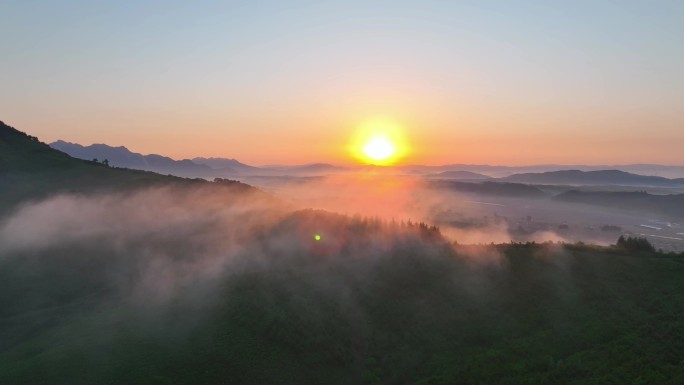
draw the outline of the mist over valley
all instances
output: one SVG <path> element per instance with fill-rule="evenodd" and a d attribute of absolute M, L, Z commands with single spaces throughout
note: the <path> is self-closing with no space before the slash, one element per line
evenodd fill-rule
<path fill-rule="evenodd" d="M 0 369 L 2 383 L 104 382 L 218 383 L 228 378 L 239 383 L 362 383 L 449 382 L 465 376 L 478 381 L 544 381 L 587 370 L 576 379 L 612 378 L 617 367 L 628 377 L 642 355 L 643 345 L 624 345 L 626 340 L 659 341 L 648 345 L 651 360 L 637 375 L 666 381 L 681 372 L 675 357 L 683 337 L 672 324 L 665 329 L 642 328 L 654 318 L 684 310 L 681 296 L 682 214 L 657 198 L 682 196 L 641 192 L 625 206 L 617 197 L 631 193 L 524 184 L 491 178 L 468 181 L 407 174 L 387 168 L 309 176 L 243 176 L 235 179 L 183 179 L 72 158 L 9 126 L 1 126 L 3 206 L 0 228 Z M 660 252 L 616 243 L 621 236 L 629 240 L 646 237 Z M 653 303 L 648 309 L 615 300 L 616 296 Z M 517 370 L 521 345 L 526 350 L 528 370 Z M 612 349 L 610 365 L 604 366 L 602 349 Z"/>
<path fill-rule="evenodd" d="M 362 1 L 156 2 L 123 0 L 116 2 L 2 0 L 0 6 L 0 214 L 0 385 L 180 384 L 337 385 L 684 385 L 684 108 L 684 1 Z"/>

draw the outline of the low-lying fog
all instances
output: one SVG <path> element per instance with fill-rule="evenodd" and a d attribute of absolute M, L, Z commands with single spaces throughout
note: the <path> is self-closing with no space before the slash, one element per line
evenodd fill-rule
<path fill-rule="evenodd" d="M 381 175 L 373 172 L 322 177 L 291 178 L 275 177 L 268 178 L 248 177 L 244 181 L 260 188 L 267 193 L 236 194 L 232 198 L 206 191 L 168 188 L 142 191 L 135 193 L 87 196 L 61 195 L 39 202 L 25 204 L 0 223 L 0 252 L 15 249 L 52 247 L 76 239 L 110 239 L 114 248 L 121 246 L 118 236 L 141 238 L 166 237 L 171 231 L 174 240 L 186 239 L 186 244 L 198 243 L 215 254 L 242 247 L 253 239 L 254 229 L 272 226 L 292 211 L 313 208 L 349 216 L 375 217 L 387 222 L 421 222 L 439 226 L 442 234 L 450 241 L 462 244 L 484 244 L 514 241 L 556 241 L 593 243 L 603 245 L 614 244 L 621 234 L 647 236 L 656 247 L 668 251 L 684 251 L 684 227 L 679 222 L 601 206 L 560 202 L 547 196 L 536 198 L 516 198 L 465 193 L 446 188 L 438 188 L 419 177 Z M 312 227 L 308 236 L 317 230 Z"/>
<path fill-rule="evenodd" d="M 317 208 L 353 215 L 378 216 L 385 219 L 422 221 L 440 226 L 442 233 L 458 243 L 496 243 L 514 241 L 557 241 L 593 243 L 603 245 L 614 244 L 620 235 L 645 236 L 658 248 L 668 251 L 684 251 L 684 227 L 681 222 L 642 213 L 592 205 L 561 202 L 545 197 L 528 199 L 473 194 L 434 188 L 421 177 L 358 173 L 354 175 L 335 175 L 315 177 L 245 177 L 240 180 L 270 192 L 295 206 Z M 633 191 L 642 189 L 622 187 L 620 191 Z"/>
<path fill-rule="evenodd" d="M 620 268 L 642 262 L 644 258 L 624 258 L 616 265 L 613 258 L 593 258 L 602 253 L 582 252 L 576 255 L 556 243 L 526 249 L 462 245 L 517 240 L 585 240 L 613 244 L 620 233 L 597 228 L 606 224 L 627 226 L 634 216 L 554 204 L 550 201 L 484 197 L 428 188 L 420 179 L 387 177 L 371 174 L 271 182 L 266 193 L 230 182 L 192 183 L 102 194 L 63 194 L 22 205 L 0 221 L 0 348 L 13 373 L 0 372 L 0 377 L 45 375 L 53 382 L 74 383 L 73 377 L 86 378 L 79 383 L 133 382 L 159 373 L 177 376 L 176 367 L 193 368 L 185 373 L 188 383 L 196 382 L 197 373 L 224 373 L 221 377 L 279 378 L 285 366 L 308 376 L 311 367 L 334 368 L 354 373 L 347 383 L 362 383 L 367 363 L 378 354 L 401 359 L 380 362 L 377 367 L 394 369 L 397 383 L 421 371 L 428 357 L 461 356 L 485 341 L 516 341 L 509 336 L 530 335 L 536 340 L 540 325 L 548 330 L 566 330 L 567 320 L 577 313 L 592 315 L 587 322 L 569 329 L 568 335 L 549 340 L 552 346 L 582 337 L 581 347 L 597 343 L 595 336 L 582 332 L 599 320 L 612 328 L 613 320 L 598 317 L 606 304 L 614 318 L 624 317 L 615 303 L 627 274 Z M 617 287 L 599 284 L 618 270 Z M 430 226 L 415 223 L 422 220 L 440 225 L 442 235 Z M 628 285 L 627 290 L 642 292 L 639 286 Z M 291 383 L 321 383 L 300 379 Z M 267 355 L 273 349 L 287 354 Z"/>

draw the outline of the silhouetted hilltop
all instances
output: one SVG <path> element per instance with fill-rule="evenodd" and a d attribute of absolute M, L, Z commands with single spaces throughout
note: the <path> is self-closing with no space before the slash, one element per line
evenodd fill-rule
<path fill-rule="evenodd" d="M 521 183 L 544 184 L 596 185 L 649 186 L 684 186 L 684 179 L 672 179 L 656 176 L 647 176 L 634 174 L 618 170 L 604 170 L 592 171 L 570 170 L 562 170 L 539 173 L 526 173 L 513 175 L 500 179 L 505 181 Z"/>
<path fill-rule="evenodd" d="M 77 161 L 66 154 L 52 149 L 46 144 L 41 142 L 36 138 L 5 124 L 4 122 L 0 121 L 0 176 L 6 181 L 17 177 L 23 173 L 35 172 L 46 173 L 56 170 L 69 169 L 83 167 L 82 163 Z"/>
<path fill-rule="evenodd" d="M 208 177 L 236 175 L 239 172 L 229 167 L 224 167 L 219 171 L 215 170 L 208 166 L 203 164 L 199 164 L 187 159 L 183 160 L 177 160 L 164 156 L 154 154 L 146 155 L 132 152 L 123 146 L 115 147 L 109 146 L 105 144 L 95 144 L 88 146 L 84 146 L 59 140 L 50 144 L 50 146 L 77 158 L 87 160 L 97 159 L 101 161 L 107 159 L 112 166 L 129 168 L 187 177 Z"/>
<path fill-rule="evenodd" d="M 188 179 L 172 176 L 161 175 L 153 172 L 114 167 L 95 161 L 78 159 L 51 147 L 36 138 L 0 122 L 0 188 L 2 195 L 0 202 L 0 212 L 20 201 L 34 199 L 61 192 L 89 193 L 94 192 L 108 192 L 116 190 L 168 185 L 179 186 L 208 185 L 226 187 L 226 183 L 211 183 L 204 180 Z"/>

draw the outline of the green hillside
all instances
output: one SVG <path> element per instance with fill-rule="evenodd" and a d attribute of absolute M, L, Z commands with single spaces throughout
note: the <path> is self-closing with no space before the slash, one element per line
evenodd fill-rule
<path fill-rule="evenodd" d="M 0 201 L 0 213 L 20 201 L 36 199 L 62 192 L 86 193 L 109 192 L 116 190 L 130 190 L 145 187 L 170 185 L 177 186 L 195 186 L 207 184 L 206 181 L 167 176 L 145 171 L 110 167 L 98 162 L 75 159 L 64 153 L 53 149 L 36 138 L 7 125 L 0 121 L 0 190 L 2 194 Z"/>
<path fill-rule="evenodd" d="M 374 254 L 372 262 L 360 261 L 344 252 L 321 260 L 315 253 L 280 255 L 268 264 L 246 264 L 237 272 L 224 273 L 218 281 L 187 286 L 162 302 L 125 296 L 112 280 L 133 274 L 125 256 L 94 244 L 49 251 L 45 255 L 4 260 L 0 278 L 1 306 L 0 382 L 4 384 L 56 383 L 73 384 L 109 383 L 192 384 L 238 383 L 269 384 L 681 384 L 684 379 L 684 325 L 680 315 L 684 313 L 684 265 L 681 259 L 630 255 L 590 248 L 566 249 L 555 246 L 498 246 L 502 259 L 490 264 L 472 264 L 470 253 L 490 253 L 493 249 L 447 251 L 428 240 Z"/>
<path fill-rule="evenodd" d="M 438 228 L 421 223 L 387 221 L 312 210 L 290 211 L 258 190 L 229 181 L 205 182 L 109 167 L 68 157 L 5 125 L 0 127 L 0 178 L 4 211 L 0 213 L 0 384 L 563 384 L 642 384 L 675 385 L 684 383 L 684 255 L 657 253 L 634 247 L 606 247 L 552 244 L 456 245 L 444 238 Z"/>

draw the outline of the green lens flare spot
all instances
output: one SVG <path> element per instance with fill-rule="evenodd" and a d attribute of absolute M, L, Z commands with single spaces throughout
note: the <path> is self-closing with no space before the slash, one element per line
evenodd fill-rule
<path fill-rule="evenodd" d="M 316 241 L 320 241 L 321 240 L 321 236 L 319 234 L 315 234 L 314 237 L 314 238 Z"/>

